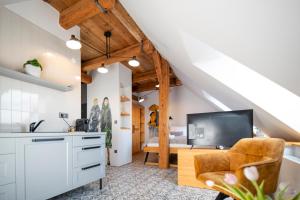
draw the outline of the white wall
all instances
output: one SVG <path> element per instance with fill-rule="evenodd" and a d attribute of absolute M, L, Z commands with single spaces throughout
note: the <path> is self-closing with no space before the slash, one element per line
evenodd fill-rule
<path fill-rule="evenodd" d="M 219 109 L 213 106 L 203 99 L 194 93 L 185 86 L 180 86 L 176 87 L 170 88 L 169 105 L 169 116 L 172 116 L 173 120 L 171 122 L 170 126 L 186 126 L 186 114 L 192 113 L 211 112 L 219 110 Z M 153 104 L 159 105 L 159 93 L 160 92 L 156 91 L 151 92 L 145 92 L 140 94 L 140 96 L 146 95 L 145 97 L 145 101 L 141 103 L 145 108 L 145 141 L 148 142 L 149 138 L 149 129 L 147 124 L 150 119 L 150 112 L 148 108 Z"/>
<path fill-rule="evenodd" d="M 94 98 L 98 98 L 100 109 L 102 104 L 104 97 L 108 97 L 109 99 L 112 117 L 112 147 L 110 150 L 110 161 L 112 166 L 120 166 L 128 163 L 132 161 L 132 145 L 131 130 L 127 131 L 120 131 L 121 120 L 120 111 L 121 113 L 120 96 L 120 81 L 125 82 L 123 81 L 129 80 L 131 83 L 131 72 L 121 64 L 117 63 L 108 67 L 109 71 L 107 74 L 101 74 L 96 71 L 92 72 L 93 82 L 87 85 L 87 117 L 89 118 L 91 108 L 92 108 Z M 126 86 L 129 84 L 125 83 L 124 86 Z M 131 128 L 131 123 L 129 125 Z"/>
<path fill-rule="evenodd" d="M 43 66 L 42 78 L 65 85 L 73 85 L 74 90 L 67 92 L 62 92 L 0 76 L 0 108 L 1 113 L 0 118 L 0 131 L 28 131 L 28 123 L 43 119 L 47 121 L 39 129 L 39 131 L 62 131 L 67 129 L 66 125 L 62 120 L 58 118 L 58 112 L 64 112 L 69 113 L 69 121 L 74 123 L 75 119 L 80 118 L 80 78 L 80 69 L 81 65 L 80 60 L 80 51 L 73 51 L 66 48 L 65 42 L 54 35 L 42 29 L 4 7 L 0 7 L 0 66 L 16 70 L 22 70 L 22 66 L 24 62 L 29 59 L 37 58 Z"/>

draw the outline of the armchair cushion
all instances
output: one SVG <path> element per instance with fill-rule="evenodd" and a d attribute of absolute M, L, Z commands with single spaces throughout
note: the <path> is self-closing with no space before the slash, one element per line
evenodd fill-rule
<path fill-rule="evenodd" d="M 202 154 L 196 155 L 194 160 L 196 173 L 197 178 L 199 174 L 202 174 L 208 172 L 227 171 L 231 170 L 230 169 L 230 162 L 228 154 L 227 154 L 224 152 L 217 152 L 219 153 L 214 153 Z"/>

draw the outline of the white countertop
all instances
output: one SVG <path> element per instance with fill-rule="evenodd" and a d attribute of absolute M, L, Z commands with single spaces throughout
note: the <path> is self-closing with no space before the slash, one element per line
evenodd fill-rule
<path fill-rule="evenodd" d="M 31 137 L 52 137 L 69 136 L 90 136 L 101 135 L 105 135 L 105 133 L 103 132 L 69 132 L 71 133 L 65 132 L 38 132 L 30 133 L 26 132 L 28 133 L 0 133 L 0 138 L 14 138 Z"/>

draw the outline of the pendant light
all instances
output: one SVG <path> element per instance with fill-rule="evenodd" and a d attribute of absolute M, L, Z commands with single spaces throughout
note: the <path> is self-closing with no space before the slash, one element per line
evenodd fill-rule
<path fill-rule="evenodd" d="M 76 35 L 71 35 L 71 36 L 70 40 L 66 41 L 66 46 L 71 49 L 77 50 L 81 48 L 82 46 L 80 40 L 79 40 L 74 36 Z"/>
<path fill-rule="evenodd" d="M 139 103 L 141 103 L 145 100 L 144 97 L 139 97 L 138 100 Z"/>
<path fill-rule="evenodd" d="M 108 73 L 108 69 L 103 65 L 105 64 L 102 64 L 101 67 L 100 66 L 97 70 L 98 72 L 103 74 Z"/>
<path fill-rule="evenodd" d="M 141 64 L 140 63 L 136 58 L 136 56 L 133 56 L 128 62 L 129 65 L 133 67 L 137 67 Z"/>

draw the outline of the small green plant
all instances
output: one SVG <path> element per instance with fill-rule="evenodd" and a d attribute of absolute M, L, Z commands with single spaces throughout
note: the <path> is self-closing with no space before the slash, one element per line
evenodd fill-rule
<path fill-rule="evenodd" d="M 28 64 L 32 64 L 31 65 L 36 67 L 40 67 L 41 70 L 43 70 L 42 66 L 37 59 L 31 59 L 33 60 L 29 60 L 23 64 L 23 68 L 24 67 Z"/>

